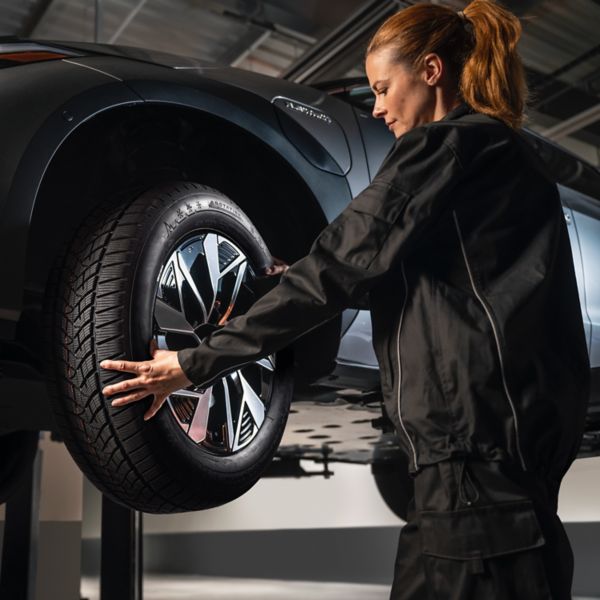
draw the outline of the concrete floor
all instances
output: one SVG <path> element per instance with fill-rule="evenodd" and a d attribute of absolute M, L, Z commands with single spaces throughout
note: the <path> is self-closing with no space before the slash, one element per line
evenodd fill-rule
<path fill-rule="evenodd" d="M 143 600 L 297 600 L 389 600 L 389 587 L 384 585 L 350 584 L 334 582 L 317 582 L 239 578 L 227 578 L 178 575 L 176 576 L 145 576 Z M 99 600 L 98 579 L 83 578 L 82 582 L 81 595 L 88 600 Z"/>
<path fill-rule="evenodd" d="M 350 584 L 334 582 L 317 582 L 237 578 L 223 578 L 177 575 L 179 576 L 145 576 L 143 600 L 297 600 L 389 600 L 389 587 L 382 585 Z M 83 598 L 90 600 L 99 600 L 98 579 L 84 578 L 82 582 L 81 593 Z M 573 597 L 573 600 L 600 600 L 596 598 Z"/>

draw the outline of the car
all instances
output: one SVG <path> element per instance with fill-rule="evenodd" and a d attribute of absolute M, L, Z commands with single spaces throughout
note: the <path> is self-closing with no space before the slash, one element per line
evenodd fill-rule
<path fill-rule="evenodd" d="M 279 281 L 263 273 L 276 256 L 290 264 L 305 255 L 316 237 L 371 180 L 395 139 L 382 122 L 371 117 L 372 93 L 364 78 L 307 86 L 246 71 L 144 49 L 102 44 L 0 38 L 0 64 L 3 157 L 0 175 L 0 451 L 0 500 L 5 499 L 36 442 L 35 431 L 49 430 L 63 441 L 82 471 L 109 498 L 132 509 L 159 514 L 220 506 L 242 495 L 262 477 L 308 477 L 301 460 L 323 465 L 322 475 L 329 478 L 331 462 L 369 464 L 384 501 L 402 519 L 412 490 L 405 459 L 381 398 L 378 364 L 372 347 L 369 304 L 350 307 L 275 354 L 226 373 L 206 390 L 193 386 L 173 393 L 153 420 L 143 422 L 144 401 L 116 409 L 101 393 L 101 388 L 126 376 L 99 368 L 102 359 L 147 360 L 152 338 L 160 348 L 175 350 L 200 344 L 207 335 L 247 309 Z M 596 274 L 600 245 L 600 172 L 595 168 L 528 129 L 523 134 L 543 157 L 558 183 L 570 236 L 593 378 L 588 424 L 580 455 L 597 451 L 600 409 L 600 286 Z"/>

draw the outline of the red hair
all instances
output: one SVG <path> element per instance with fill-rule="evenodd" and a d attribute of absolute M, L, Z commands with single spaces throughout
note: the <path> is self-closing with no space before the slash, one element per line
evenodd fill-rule
<path fill-rule="evenodd" d="M 367 55 L 382 48 L 392 49 L 394 61 L 405 63 L 417 70 L 422 69 L 424 56 L 434 52 L 442 58 L 459 96 L 476 111 L 495 117 L 515 129 L 522 127 L 528 91 L 523 65 L 516 48 L 522 29 L 518 18 L 493 0 L 474 0 L 462 11 L 464 18 L 451 8 L 436 4 L 420 3 L 402 10 L 388 18 L 373 36 L 367 48 Z"/>

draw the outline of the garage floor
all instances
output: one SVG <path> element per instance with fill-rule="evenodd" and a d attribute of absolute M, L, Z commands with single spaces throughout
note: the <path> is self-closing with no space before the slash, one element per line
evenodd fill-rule
<path fill-rule="evenodd" d="M 180 575 L 176 576 L 147 576 L 144 580 L 144 600 L 252 600 L 256 599 L 267 600 L 308 600 L 312 598 L 322 600 L 387 600 L 389 595 L 388 586 L 367 584 L 347 584 L 343 583 L 237 578 L 191 576 Z M 99 600 L 97 579 L 84 578 L 82 582 L 81 595 L 89 600 Z"/>
<path fill-rule="evenodd" d="M 303 600 L 389 600 L 389 587 L 384 585 L 348 584 L 342 583 L 236 578 L 224 578 L 189 576 L 147 576 L 144 581 L 144 600 Z M 84 578 L 82 581 L 81 596 L 88 600 L 99 600 L 98 579 Z M 573 597 L 573 600 L 600 600 L 596 598 Z"/>

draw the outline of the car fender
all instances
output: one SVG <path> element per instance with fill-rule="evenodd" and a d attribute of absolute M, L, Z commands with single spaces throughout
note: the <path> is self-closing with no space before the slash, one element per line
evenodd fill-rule
<path fill-rule="evenodd" d="M 79 66 L 94 78 L 96 84 L 67 99 L 48 113 L 41 125 L 31 136 L 11 177 L 6 171 L 0 184 L 7 188 L 2 213 L 2 234 L 0 238 L 0 256 L 10 256 L 12 260 L 0 262 L 0 277 L 12 285 L 3 287 L 0 299 L 0 337 L 12 340 L 23 305 L 23 295 L 26 273 L 26 258 L 28 242 L 28 230 L 35 208 L 36 198 L 45 173 L 54 155 L 67 138 L 82 124 L 102 112 L 128 104 L 133 106 L 140 103 L 173 104 L 190 107 L 224 118 L 258 137 L 275 150 L 296 170 L 319 201 L 323 212 L 323 226 L 333 219 L 352 198 L 347 178 L 315 168 L 300 151 L 284 134 L 271 103 L 247 91 L 238 89 L 235 103 L 228 96 L 227 86 L 221 82 L 205 83 L 204 89 L 186 87 L 179 81 L 136 80 L 125 83 L 119 77 L 104 73 L 99 69 L 89 69 Z M 17 102 L 17 96 L 13 95 L 13 101 Z M 239 94 L 245 96 L 241 102 Z"/>

